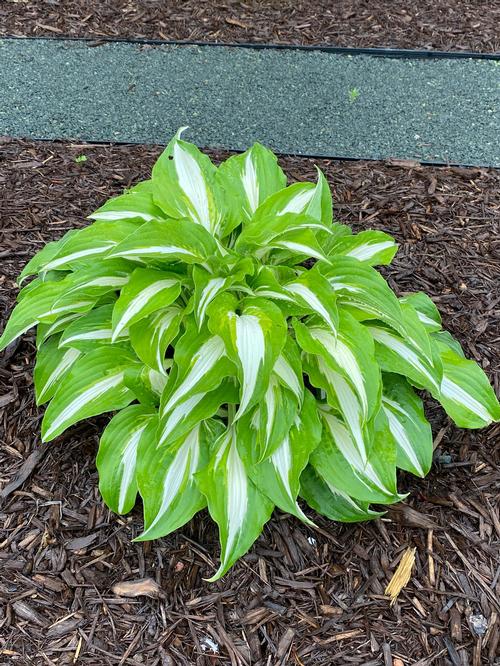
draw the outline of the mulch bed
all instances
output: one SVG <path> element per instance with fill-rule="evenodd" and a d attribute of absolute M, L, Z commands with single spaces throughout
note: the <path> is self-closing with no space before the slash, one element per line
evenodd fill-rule
<path fill-rule="evenodd" d="M 34 405 L 31 376 L 34 356 L 33 336 L 25 336 L 18 346 L 0 357 L 0 482 L 3 489 L 0 516 L 0 664 L 138 664 L 169 666 L 231 664 L 321 666 L 332 664 L 369 666 L 498 664 L 500 597 L 500 497 L 500 425 L 478 433 L 457 430 L 434 404 L 427 407 L 437 442 L 434 469 L 424 481 L 402 474 L 400 487 L 412 492 L 408 501 L 374 523 L 346 526 L 319 519 L 316 531 L 285 515 L 276 513 L 249 554 L 215 585 L 203 582 L 213 571 L 218 551 L 216 529 L 202 513 L 176 534 L 152 543 L 131 544 L 141 527 L 140 509 L 123 518 L 110 514 L 99 498 L 94 458 L 105 416 L 77 426 L 49 445 L 39 445 L 40 412 Z M 337 218 L 359 229 L 378 226 L 395 235 L 402 247 L 386 275 L 396 291 L 424 289 L 437 301 L 447 327 L 457 336 L 470 356 L 480 361 L 500 391 L 500 325 L 499 242 L 500 172 L 486 169 L 424 168 L 412 163 L 342 163 L 319 161 L 333 188 Z M 15 298 L 14 280 L 22 265 L 46 242 L 77 226 L 105 199 L 147 175 L 159 151 L 157 147 L 125 146 L 74 146 L 57 143 L 33 143 L 4 139 L 0 147 L 0 312 L 6 314 Z M 415 546 L 417 559 L 411 580 L 392 608 L 383 593 L 405 549 Z M 111 590 L 115 583 L 151 577 L 154 597 L 122 598 Z M 280 160 L 292 179 L 314 179 L 313 161 L 288 157 Z M 74 162 L 79 154 L 86 154 L 87 162 Z"/>
<path fill-rule="evenodd" d="M 373 47 L 427 48 L 449 50 L 500 51 L 500 4 L 495 0 L 423 0 L 413 3 L 401 0 L 266 0 L 200 2 L 196 0 L 59 0 L 4 0 L 0 5 L 0 35 L 122 37 L 231 42 L 271 42 L 301 44 L 330 44 L 340 46 Z"/>

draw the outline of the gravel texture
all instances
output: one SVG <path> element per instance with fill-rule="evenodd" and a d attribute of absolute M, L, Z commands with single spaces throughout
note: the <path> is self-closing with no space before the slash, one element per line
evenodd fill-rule
<path fill-rule="evenodd" d="M 0 135 L 35 138 L 148 143 L 163 143 L 182 125 L 190 126 L 188 138 L 205 147 L 241 150 L 257 139 L 281 153 L 350 158 L 394 158 L 469 165 L 500 166 L 500 60 L 450 59 L 399 59 L 360 55 L 354 56 L 315 51 L 256 49 L 221 46 L 149 46 L 119 42 L 92 46 L 92 42 L 57 40 L 0 40 L 0 89 L 4 91 L 0 112 Z"/>

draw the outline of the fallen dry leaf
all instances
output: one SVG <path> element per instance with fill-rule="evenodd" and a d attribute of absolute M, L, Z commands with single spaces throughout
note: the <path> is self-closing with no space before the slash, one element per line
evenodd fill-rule
<path fill-rule="evenodd" d="M 397 568 L 385 590 L 385 594 L 391 596 L 391 605 L 395 602 L 402 589 L 406 586 L 410 579 L 412 570 L 415 562 L 415 556 L 416 548 L 407 548 Z"/>
<path fill-rule="evenodd" d="M 112 587 L 112 592 L 118 596 L 127 597 L 131 597 L 146 596 L 156 598 L 163 596 L 164 594 L 157 582 L 151 578 L 144 578 L 131 581 L 123 581 L 116 584 Z"/>

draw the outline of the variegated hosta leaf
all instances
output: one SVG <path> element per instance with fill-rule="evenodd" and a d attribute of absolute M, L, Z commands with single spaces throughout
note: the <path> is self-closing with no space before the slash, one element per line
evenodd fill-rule
<path fill-rule="evenodd" d="M 59 343 L 59 347 L 71 347 L 84 351 L 91 351 L 101 344 L 110 344 L 112 339 L 112 318 L 113 304 L 106 304 L 79 316 L 68 324 L 60 338 Z M 117 342 L 128 340 L 129 332 L 126 328 L 117 339 Z"/>
<path fill-rule="evenodd" d="M 134 394 L 125 386 L 124 379 L 125 370 L 135 363 L 135 358 L 122 349 L 115 348 L 111 347 L 101 347 L 83 356 L 74 363 L 70 371 L 59 384 L 56 392 L 45 413 L 42 423 L 42 441 L 49 441 L 80 420 L 106 412 L 125 408 L 134 398 Z"/>
<path fill-rule="evenodd" d="M 363 421 L 370 419 L 379 408 L 381 387 L 380 370 L 375 358 L 373 339 L 365 327 L 347 313 L 340 311 L 339 331 L 337 336 L 323 326 L 313 325 L 308 327 L 298 322 L 294 322 L 294 326 L 298 343 L 305 352 L 319 356 L 337 372 L 341 374 L 357 395 L 362 413 Z"/>
<path fill-rule="evenodd" d="M 234 379 L 223 379 L 221 384 L 215 390 L 202 390 L 179 402 L 171 409 L 163 409 L 158 434 L 158 444 L 168 446 L 177 439 L 183 436 L 200 422 L 211 417 L 218 412 L 223 404 L 236 404 L 238 400 L 238 391 Z"/>
<path fill-rule="evenodd" d="M 323 479 L 321 475 L 310 465 L 304 469 L 300 479 L 301 488 L 300 495 L 314 510 L 332 520 L 349 523 L 370 520 L 380 517 L 384 514 L 370 509 L 369 503 L 351 497 L 345 492 Z"/>
<path fill-rule="evenodd" d="M 268 149 L 256 142 L 250 149 L 241 154 L 232 156 L 223 163 L 219 168 L 216 175 L 216 180 L 228 199 L 230 221 L 226 224 L 223 237 L 243 221 L 249 222 L 261 204 L 276 192 L 281 191 L 286 185 L 286 176 L 278 165 L 276 156 Z"/>
<path fill-rule="evenodd" d="M 284 347 L 276 360 L 273 368 L 273 372 L 284 386 L 291 390 L 297 400 L 298 404 L 302 405 L 304 394 L 304 387 L 301 356 L 300 350 L 295 341 L 288 337 Z"/>
<path fill-rule="evenodd" d="M 415 393 L 406 380 L 401 376 L 386 373 L 383 377 L 383 384 L 382 407 L 388 420 L 389 427 L 397 446 L 397 466 L 418 476 L 423 477 L 428 473 L 432 462 L 433 442 L 431 427 L 425 417 L 422 401 Z"/>
<path fill-rule="evenodd" d="M 311 453 L 319 443 L 321 436 L 321 424 L 314 399 L 310 392 L 306 390 L 305 397 L 301 413 L 296 415 L 294 423 L 282 440 L 280 445 L 267 457 L 259 463 L 249 467 L 249 473 L 252 480 L 262 493 L 268 496 L 271 501 L 282 510 L 294 515 L 307 524 L 312 524 L 297 503 L 300 485 L 300 476 L 308 462 Z"/>
<path fill-rule="evenodd" d="M 245 298 L 238 304 L 236 298 L 224 293 L 213 302 L 209 309 L 209 328 L 223 339 L 228 354 L 238 367 L 238 376 L 240 384 L 240 405 L 235 418 L 240 417 L 263 396 L 267 388 L 272 369 L 285 343 L 286 337 L 286 325 L 282 314 L 277 306 L 263 298 Z M 240 314 L 236 313 L 237 304 Z"/>
<path fill-rule="evenodd" d="M 257 463 L 267 458 L 276 451 L 287 436 L 298 414 L 299 404 L 292 391 L 282 386 L 277 376 L 272 373 L 262 400 L 252 409 L 246 412 L 238 421 L 238 440 L 243 443 L 246 453 L 245 461 L 249 463 Z"/>
<path fill-rule="evenodd" d="M 38 352 L 34 373 L 34 380 L 36 401 L 39 406 L 51 399 L 55 393 L 61 381 L 81 355 L 81 351 L 75 349 L 59 348 L 59 336 L 53 336 L 40 345 Z"/>
<path fill-rule="evenodd" d="M 59 270 L 84 266 L 90 266 L 95 264 L 96 258 L 100 259 L 114 247 L 143 225 L 144 221 L 140 219 L 122 220 L 118 222 L 99 221 L 75 232 L 61 246 L 58 252 L 45 263 L 38 267 L 37 272 L 53 270 Z"/>
<path fill-rule="evenodd" d="M 57 240 L 48 243 L 32 257 L 23 269 L 18 278 L 18 284 L 21 285 L 24 280 L 28 277 L 39 273 L 44 265 L 50 262 L 55 257 L 66 242 L 79 233 L 78 229 L 68 231 L 64 236 Z"/>
<path fill-rule="evenodd" d="M 425 327 L 429 333 L 440 331 L 442 325 L 440 313 L 431 299 L 424 292 L 416 292 L 399 299 L 401 303 L 406 303 L 412 306 L 416 312 L 419 320 Z"/>
<path fill-rule="evenodd" d="M 442 366 L 438 355 L 434 353 L 431 360 L 424 356 L 422 352 L 413 345 L 411 341 L 405 339 L 394 332 L 379 326 L 370 325 L 368 328 L 375 342 L 376 358 L 383 371 L 396 373 L 408 377 L 412 384 L 420 388 L 425 388 L 434 393 L 439 390 L 442 376 Z"/>
<path fill-rule="evenodd" d="M 309 356 L 305 358 L 304 368 L 309 377 L 311 384 L 322 390 L 325 394 L 329 405 L 334 408 L 341 414 L 356 448 L 358 456 L 363 463 L 367 461 L 370 455 L 371 437 L 371 429 L 365 415 L 363 405 L 351 384 L 342 374 L 333 369 L 332 365 L 320 356 Z"/>
<path fill-rule="evenodd" d="M 326 482 L 350 496 L 364 502 L 391 503 L 399 501 L 405 496 L 398 495 L 396 479 L 396 445 L 383 410 L 378 413 L 373 425 L 372 440 L 368 448 L 369 452 L 364 460 L 361 455 L 357 444 L 343 422 L 331 410 L 321 410 L 323 421 L 322 439 L 319 445 L 313 452 L 310 459 L 311 464 Z"/>
<path fill-rule="evenodd" d="M 97 220 L 106 220 L 110 221 L 127 219 L 132 218 L 139 218 L 146 222 L 165 217 L 162 210 L 154 204 L 153 197 L 153 189 L 151 181 L 144 181 L 121 195 L 111 199 L 89 216 L 90 219 Z"/>
<path fill-rule="evenodd" d="M 367 230 L 354 235 L 344 235 L 336 240 L 329 255 L 342 255 L 353 258 L 372 266 L 379 265 L 390 264 L 397 250 L 397 244 L 391 236 L 381 231 Z"/>
<path fill-rule="evenodd" d="M 314 269 L 303 273 L 293 281 L 288 283 L 284 286 L 284 290 L 295 299 L 297 303 L 322 319 L 336 336 L 338 328 L 338 314 L 335 301 L 335 297 L 332 293 L 328 280 Z"/>
<path fill-rule="evenodd" d="M 91 299 L 75 300 L 62 306 L 55 307 L 54 303 L 65 291 L 65 280 L 54 282 L 41 282 L 24 297 L 15 307 L 0 338 L 0 351 L 18 337 L 40 322 L 53 322 L 64 314 L 79 312 L 84 312 L 93 306 L 95 300 Z"/>
<path fill-rule="evenodd" d="M 169 144 L 154 166 L 152 174 L 152 181 L 154 192 L 154 201 L 164 212 L 168 216 L 174 218 L 188 218 L 215 236 L 219 235 L 222 219 L 224 214 L 223 207 L 225 202 L 218 189 L 215 182 L 216 169 L 208 157 L 200 152 L 197 147 L 180 139 L 182 128 Z"/>
<path fill-rule="evenodd" d="M 172 304 L 131 325 L 129 331 L 130 341 L 137 355 L 146 365 L 160 373 L 165 374 L 165 355 L 167 348 L 178 335 L 183 315 L 183 310 L 180 306 Z"/>
<path fill-rule="evenodd" d="M 197 474 L 198 485 L 207 500 L 210 515 L 219 527 L 219 536 L 221 544 L 221 565 L 210 581 L 218 580 L 232 565 L 240 557 L 245 554 L 261 532 L 264 524 L 268 521 L 273 509 L 273 503 L 259 491 L 248 476 L 247 470 L 239 454 L 235 426 L 223 433 L 214 444 L 208 466 Z"/>
<path fill-rule="evenodd" d="M 127 407 L 116 414 L 111 420 L 101 435 L 96 463 L 99 474 L 99 489 L 104 500 L 110 509 L 116 513 L 123 514 L 131 510 L 136 503 L 137 487 L 136 472 L 138 460 L 138 450 L 141 443 L 143 450 L 155 447 L 156 443 L 157 411 L 153 408 L 135 404 Z"/>
<path fill-rule="evenodd" d="M 144 507 L 144 531 L 134 540 L 139 541 L 150 540 L 164 536 L 174 531 L 189 521 L 193 515 L 206 506 L 206 500 L 198 488 L 195 479 L 195 474 L 208 463 L 208 451 L 212 435 L 211 430 L 202 424 L 198 424 L 193 430 L 170 446 L 155 446 L 146 441 L 140 444 L 137 474 L 137 480 Z"/>
<path fill-rule="evenodd" d="M 383 277 L 373 268 L 351 257 L 335 256 L 330 266 L 320 262 L 319 267 L 330 283 L 336 295 L 338 304 L 348 308 L 355 317 L 360 320 L 373 319 L 380 319 L 405 336 L 406 331 L 402 321 L 403 316 L 399 302 Z"/>
<path fill-rule="evenodd" d="M 441 345 L 441 357 L 443 372 L 439 391 L 433 392 L 434 397 L 439 400 L 448 414 L 458 426 L 468 428 L 480 428 L 500 419 L 500 406 L 493 390 L 484 372 L 475 362 L 466 359 L 453 350 Z"/>
<path fill-rule="evenodd" d="M 113 330 L 112 341 L 116 340 L 123 330 L 133 325 L 155 312 L 173 303 L 179 295 L 181 290 L 181 280 L 178 275 L 153 269 L 139 268 L 132 273 L 129 281 L 123 289 L 113 309 L 112 318 L 112 326 Z"/>
<path fill-rule="evenodd" d="M 75 320 L 83 316 L 81 313 L 75 312 L 71 312 L 67 313 L 64 313 L 58 317 L 51 323 L 38 323 L 36 337 L 36 345 L 38 349 L 48 338 L 62 331 L 66 332 L 66 328 L 70 326 Z"/>
<path fill-rule="evenodd" d="M 192 317 L 186 323 L 186 331 L 176 344 L 173 369 L 170 373 L 168 383 L 162 398 L 160 414 L 162 419 L 178 405 L 195 394 L 205 393 L 214 389 L 220 384 L 223 378 L 234 374 L 235 368 L 227 356 L 225 345 L 221 337 L 217 335 L 212 335 L 205 329 L 200 335 Z"/>

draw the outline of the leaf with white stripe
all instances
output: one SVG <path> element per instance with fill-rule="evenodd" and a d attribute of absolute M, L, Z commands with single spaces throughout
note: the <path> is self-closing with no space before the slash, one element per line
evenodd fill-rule
<path fill-rule="evenodd" d="M 207 156 L 200 152 L 196 146 L 180 139 L 182 128 L 168 145 L 153 167 L 152 180 L 154 191 L 154 201 L 164 212 L 167 216 L 178 219 L 183 218 L 188 218 L 215 235 L 219 232 L 224 208 L 224 201 L 215 182 L 216 168 Z"/>
<path fill-rule="evenodd" d="M 34 380 L 36 401 L 37 405 L 41 405 L 51 399 L 55 393 L 61 381 L 70 370 L 73 365 L 81 355 L 81 351 L 74 349 L 60 349 L 58 345 L 59 341 L 58 337 L 53 336 L 39 346 L 36 363 L 34 371 Z"/>
<path fill-rule="evenodd" d="M 209 306 L 209 328 L 223 338 L 229 356 L 238 367 L 238 377 L 240 384 L 240 403 L 236 418 L 240 417 L 262 397 L 266 391 L 273 366 L 282 350 L 286 340 L 286 322 L 278 307 L 266 299 L 247 297 L 240 302 L 231 294 L 222 294 Z"/>
<path fill-rule="evenodd" d="M 130 341 L 134 350 L 138 356 L 146 365 L 160 373 L 165 374 L 165 357 L 168 346 L 177 338 L 184 313 L 178 305 L 170 305 L 131 325 L 129 331 Z"/>
<path fill-rule="evenodd" d="M 250 149 L 241 154 L 232 156 L 222 163 L 217 170 L 216 180 L 224 191 L 230 207 L 229 214 L 231 220 L 226 226 L 224 235 L 243 222 L 249 222 L 258 208 L 268 197 L 281 190 L 286 186 L 286 177 L 279 165 L 276 157 L 271 151 L 260 144 L 256 142 Z"/>
<path fill-rule="evenodd" d="M 220 385 L 214 390 L 195 393 L 185 400 L 180 402 L 170 411 L 164 411 L 160 423 L 158 433 L 158 446 L 168 446 L 194 428 L 198 423 L 215 415 L 223 404 L 236 404 L 238 400 L 238 391 L 233 379 L 224 379 Z"/>
<path fill-rule="evenodd" d="M 149 315 L 172 304 L 179 296 L 181 289 L 181 281 L 179 276 L 175 274 L 148 268 L 138 268 L 132 274 L 128 283 L 122 290 L 119 297 L 114 306 L 112 315 L 113 341 L 117 339 L 124 329 L 142 320 Z"/>
<path fill-rule="evenodd" d="M 440 345 L 443 373 L 439 391 L 432 394 L 440 402 L 448 414 L 459 427 L 470 428 L 481 428 L 500 420 L 500 404 L 486 375 L 479 365 L 472 361 L 464 358 L 453 350 Z"/>
<path fill-rule="evenodd" d="M 321 442 L 311 455 L 311 464 L 326 482 L 352 497 L 366 502 L 391 503 L 400 501 L 403 497 L 397 493 L 396 468 L 396 444 L 389 428 L 386 417 L 382 410 L 377 415 L 374 425 L 373 440 L 370 447 L 370 453 L 367 459 L 363 460 L 357 446 L 345 424 L 334 413 L 321 409 L 324 424 Z"/>
<path fill-rule="evenodd" d="M 186 331 L 176 344 L 173 367 L 169 375 L 168 383 L 162 397 L 160 415 L 163 423 L 167 417 L 176 407 L 196 394 L 204 394 L 218 387 L 225 377 L 231 376 L 236 372 L 233 364 L 227 357 L 226 347 L 222 338 L 217 335 L 210 335 L 206 330 L 199 333 L 197 327 L 192 319 L 187 321 Z"/>
<path fill-rule="evenodd" d="M 341 310 L 339 314 L 339 331 L 337 336 L 323 326 L 313 325 L 307 326 L 299 322 L 294 322 L 294 326 L 298 343 L 305 352 L 321 356 L 334 370 L 342 375 L 356 393 L 361 407 L 364 421 L 369 420 L 378 410 L 380 406 L 381 380 L 379 367 L 375 358 L 375 352 L 373 338 L 363 325 L 358 322 L 351 316 Z"/>
<path fill-rule="evenodd" d="M 366 230 L 354 235 L 345 235 L 337 239 L 329 255 L 342 255 L 353 258 L 372 266 L 390 264 L 397 251 L 398 246 L 394 239 L 389 235 L 381 231 L 373 230 Z"/>
<path fill-rule="evenodd" d="M 110 251 L 107 258 L 120 257 L 128 259 L 157 259 L 167 263 L 181 261 L 188 264 L 196 263 L 205 264 L 207 260 L 218 253 L 217 244 L 211 235 L 202 227 L 187 219 L 181 220 L 155 220 L 145 224 Z"/>
<path fill-rule="evenodd" d="M 403 377 L 394 374 L 384 373 L 383 378 L 383 384 L 382 407 L 388 420 L 389 427 L 397 445 L 397 466 L 420 477 L 424 477 L 429 471 L 432 463 L 433 445 L 432 431 L 430 425 L 425 417 L 422 401 Z"/>
<path fill-rule="evenodd" d="M 297 400 L 300 406 L 304 398 L 304 387 L 301 356 L 300 350 L 295 341 L 289 335 L 286 342 L 280 354 L 276 360 L 273 368 L 273 372 L 284 386 L 291 390 Z"/>
<path fill-rule="evenodd" d="M 320 474 L 309 464 L 301 475 L 300 481 L 301 485 L 300 496 L 317 512 L 335 521 L 350 523 L 372 520 L 382 516 L 384 512 L 378 512 L 370 509 L 369 503 L 351 497 L 345 492 L 324 480 Z"/>
<path fill-rule="evenodd" d="M 439 312 L 436 306 L 431 299 L 424 292 L 418 292 L 409 294 L 399 299 L 401 303 L 406 303 L 412 306 L 416 312 L 419 320 L 425 327 L 427 331 L 431 333 L 440 331 L 442 326 L 441 317 Z"/>
<path fill-rule="evenodd" d="M 45 263 L 38 268 L 38 272 L 53 270 L 65 270 L 94 265 L 96 258 L 100 259 L 121 242 L 144 224 L 143 220 L 124 220 L 117 222 L 98 221 L 82 229 L 78 230 L 67 239 L 61 246 L 58 252 Z"/>
<path fill-rule="evenodd" d="M 293 393 L 281 384 L 278 377 L 273 373 L 270 377 L 266 390 L 261 401 L 252 410 L 248 410 L 238 421 L 238 437 L 246 451 L 245 462 L 251 464 L 258 463 L 272 455 L 276 451 L 287 436 L 299 411 L 299 404 Z"/>
<path fill-rule="evenodd" d="M 142 405 L 135 404 L 127 407 L 116 414 L 108 424 L 101 435 L 96 463 L 99 474 L 99 490 L 107 506 L 117 514 L 124 514 L 130 511 L 135 505 L 137 493 L 137 486 L 136 473 L 138 458 L 138 450 L 141 443 L 144 448 L 155 448 L 155 434 L 157 422 L 156 410 Z"/>
<path fill-rule="evenodd" d="M 214 581 L 222 577 L 238 558 L 245 554 L 260 534 L 264 525 L 270 518 L 273 508 L 273 503 L 259 491 L 248 476 L 247 470 L 239 454 L 235 428 L 231 427 L 222 434 L 212 448 L 210 464 L 197 475 L 198 486 L 207 499 L 209 512 L 213 520 L 218 524 L 221 547 L 221 563 L 216 573 L 208 581 Z"/>
<path fill-rule="evenodd" d="M 145 181 L 137 186 L 130 189 L 123 194 L 109 200 L 107 202 L 88 217 L 94 220 L 105 220 L 110 221 L 127 219 L 132 218 L 139 218 L 146 222 L 156 219 L 160 219 L 164 217 L 163 211 L 154 203 L 153 199 L 152 186 L 151 181 Z"/>
<path fill-rule="evenodd" d="M 307 524 L 312 524 L 297 503 L 300 486 L 300 476 L 307 464 L 311 453 L 319 443 L 321 436 L 321 423 L 319 419 L 315 401 L 310 392 L 306 390 L 302 411 L 296 418 L 295 423 L 276 450 L 262 462 L 250 467 L 250 477 L 261 492 L 268 496 L 271 501 L 282 510 L 294 515 Z"/>
<path fill-rule="evenodd" d="M 113 304 L 107 304 L 102 306 L 98 307 L 70 322 L 64 331 L 59 341 L 59 347 L 71 347 L 86 352 L 91 351 L 99 345 L 105 344 L 111 344 L 112 332 L 112 327 L 111 320 L 113 308 Z M 126 340 L 128 336 L 128 331 L 124 330 L 117 340 L 117 342 Z"/>
<path fill-rule="evenodd" d="M 82 316 L 82 314 L 77 312 L 72 312 L 63 314 L 50 323 L 41 323 L 37 325 L 36 342 L 37 349 L 48 339 L 52 336 L 65 330 L 73 322 Z"/>
<path fill-rule="evenodd" d="M 185 524 L 199 511 L 206 506 L 206 501 L 195 482 L 195 474 L 208 463 L 208 449 L 211 439 L 211 432 L 203 424 L 199 424 L 189 433 L 170 446 L 141 446 L 139 450 L 138 470 L 137 475 L 139 491 L 143 500 L 144 518 L 144 530 L 134 541 L 144 541 L 162 537 L 174 531 Z"/>
<path fill-rule="evenodd" d="M 337 256 L 332 261 L 331 265 L 320 263 L 318 267 L 330 283 L 337 297 L 337 305 L 346 308 L 358 319 L 363 320 L 375 318 L 383 321 L 405 336 L 406 331 L 403 321 L 403 315 L 399 301 L 385 280 L 374 268 L 351 257 Z"/>
<path fill-rule="evenodd" d="M 76 422 L 109 411 L 122 409 L 134 399 L 134 394 L 124 384 L 125 369 L 137 362 L 134 357 L 122 349 L 106 346 L 84 355 L 74 363 L 70 371 L 59 384 L 56 392 L 45 413 L 42 423 L 42 441 L 50 441 Z"/>
<path fill-rule="evenodd" d="M 54 303 L 65 291 L 65 280 L 52 282 L 40 282 L 18 302 L 11 315 L 0 338 L 0 351 L 18 337 L 40 322 L 52 323 L 63 315 L 88 311 L 94 305 L 95 299 L 77 299 L 63 306 L 54 307 Z"/>
<path fill-rule="evenodd" d="M 58 253 L 61 249 L 63 245 L 79 232 L 78 228 L 69 231 L 56 241 L 52 241 L 48 243 L 32 257 L 23 269 L 19 276 L 17 281 L 20 286 L 27 276 L 35 275 L 39 273 L 44 265 L 50 262 Z"/>
<path fill-rule="evenodd" d="M 422 354 L 412 343 L 388 329 L 378 326 L 366 326 L 375 341 L 376 358 L 382 370 L 386 372 L 392 372 L 406 376 L 417 388 L 425 388 L 433 393 L 439 390 L 442 376 L 442 366 L 438 355 L 434 353 L 431 361 Z"/>
<path fill-rule="evenodd" d="M 285 291 L 289 294 L 303 307 L 308 311 L 317 315 L 321 318 L 336 336 L 338 329 L 338 313 L 336 305 L 336 297 L 327 279 L 321 275 L 318 271 L 313 268 L 311 270 L 303 272 L 298 278 L 284 286 Z"/>

